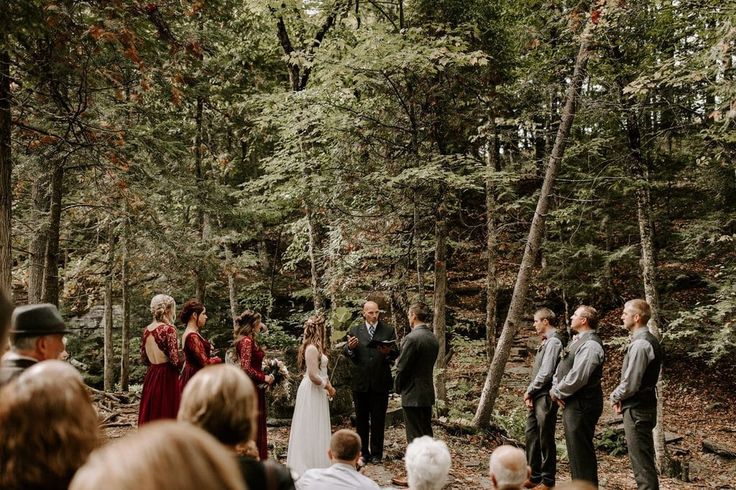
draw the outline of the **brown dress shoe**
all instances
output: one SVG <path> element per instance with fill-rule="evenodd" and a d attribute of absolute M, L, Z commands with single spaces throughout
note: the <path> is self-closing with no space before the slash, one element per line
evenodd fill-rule
<path fill-rule="evenodd" d="M 532 488 L 532 490 L 549 490 L 554 488 L 554 486 L 549 486 L 543 483 L 539 483 L 538 485 Z"/>
<path fill-rule="evenodd" d="M 397 477 L 393 477 L 391 481 L 393 485 L 404 487 L 408 487 L 408 481 L 406 476 L 395 476 Z"/>
<path fill-rule="evenodd" d="M 536 487 L 542 483 L 536 482 L 534 482 L 528 479 L 523 485 L 523 488 L 530 489 L 532 489 Z"/>

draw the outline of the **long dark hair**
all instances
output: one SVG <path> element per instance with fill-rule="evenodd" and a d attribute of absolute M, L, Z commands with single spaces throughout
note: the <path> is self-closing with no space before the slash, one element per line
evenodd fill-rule
<path fill-rule="evenodd" d="M 300 370 L 304 370 L 305 366 L 305 354 L 306 348 L 310 345 L 314 345 L 318 350 L 320 355 L 324 354 L 324 336 L 325 318 L 321 315 L 316 315 L 309 318 L 304 325 L 304 329 L 303 340 L 298 352 L 298 366 Z"/>
<path fill-rule="evenodd" d="M 179 316 L 181 322 L 186 326 L 191 318 L 193 314 L 201 314 L 205 310 L 205 306 L 200 302 L 195 299 L 189 299 L 183 306 Z"/>
<path fill-rule="evenodd" d="M 256 328 L 261 322 L 261 314 L 250 310 L 245 310 L 235 320 L 235 325 L 233 334 L 234 340 L 234 345 L 237 345 L 244 337 L 249 336 L 253 339 L 253 343 L 257 346 L 257 341 L 254 334 Z"/>

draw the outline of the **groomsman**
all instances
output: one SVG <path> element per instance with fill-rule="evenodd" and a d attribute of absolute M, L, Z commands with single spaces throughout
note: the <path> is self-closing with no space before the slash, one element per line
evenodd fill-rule
<path fill-rule="evenodd" d="M 555 430 L 558 405 L 549 396 L 553 376 L 556 370 L 563 347 L 563 340 L 555 326 L 557 322 L 554 312 L 547 308 L 540 308 L 534 315 L 534 328 L 542 340 L 537 352 L 532 370 L 532 379 L 524 396 L 525 405 L 529 411 L 526 426 L 526 458 L 532 474 L 523 487 L 544 490 L 555 487 L 556 467 L 556 455 Z"/>
<path fill-rule="evenodd" d="M 663 352 L 659 340 L 648 331 L 647 324 L 651 316 L 651 307 L 645 300 L 633 299 L 625 304 L 622 316 L 623 325 L 629 332 L 631 336 L 629 347 L 623 361 L 621 380 L 619 384 L 610 396 L 610 402 L 618 414 L 623 412 L 625 436 L 628 448 L 628 453 L 637 485 L 639 490 L 655 490 L 659 489 L 652 432 L 656 424 L 657 406 L 656 386 L 662 363 Z"/>
<path fill-rule="evenodd" d="M 551 398 L 563 408 L 563 422 L 572 480 L 584 480 L 598 486 L 597 460 L 593 441 L 596 425 L 603 409 L 603 396 L 601 386 L 601 381 L 605 357 L 602 342 L 596 331 L 598 320 L 598 313 L 592 306 L 579 306 L 571 318 L 571 331 L 579 336 L 564 351 L 556 371 L 550 393 Z"/>
<path fill-rule="evenodd" d="M 433 369 L 439 350 L 439 344 L 433 332 L 427 324 L 431 315 L 429 309 L 426 304 L 420 302 L 410 305 L 408 312 L 408 318 L 412 331 L 404 337 L 400 353 L 397 362 L 397 368 L 395 380 L 395 391 L 401 394 L 402 407 L 404 416 L 407 444 L 411 443 L 414 439 L 423 436 L 433 436 L 431 423 L 432 407 L 435 401 L 435 395 L 433 383 Z M 399 485 L 406 485 L 406 478 L 398 477 L 393 479 L 392 483 Z"/>
<path fill-rule="evenodd" d="M 361 451 L 364 462 L 382 463 L 384 442 L 385 419 L 388 403 L 388 398 L 392 383 L 391 364 L 398 356 L 398 349 L 395 343 L 396 335 L 393 328 L 379 320 L 380 312 L 378 304 L 368 300 L 363 306 L 362 312 L 363 320 L 346 334 L 348 341 L 342 352 L 352 361 L 351 378 L 353 400 L 356 414 L 356 428 L 361 441 Z"/>

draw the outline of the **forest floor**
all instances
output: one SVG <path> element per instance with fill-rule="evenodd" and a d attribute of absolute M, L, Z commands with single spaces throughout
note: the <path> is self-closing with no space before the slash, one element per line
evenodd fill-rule
<path fill-rule="evenodd" d="M 534 349 L 534 339 L 530 339 L 527 331 L 517 338 L 508 364 L 496 410 L 495 424 L 506 429 L 475 433 L 463 426 L 463 421 L 472 419 L 485 375 L 483 341 L 456 340 L 454 344 L 455 354 L 449 366 L 448 384 L 449 414 L 434 423 L 435 437 L 444 440 L 450 448 L 453 462 L 448 489 L 490 488 L 488 462 L 490 451 L 503 442 L 522 443 L 525 417 L 522 398 L 529 377 L 531 357 L 528 353 Z M 694 363 L 674 360 L 665 369 L 665 425 L 668 436 L 677 438 L 667 447 L 687 464 L 690 482 L 661 477 L 661 489 L 711 488 L 736 489 L 736 461 L 703 452 L 702 441 L 708 439 L 732 450 L 736 448 L 736 405 L 731 403 L 736 385 L 736 371 L 733 366 L 706 370 Z M 405 438 L 403 424 L 386 428 L 386 449 L 383 465 L 368 465 L 364 473 L 383 487 L 391 487 L 391 477 L 402 473 Z M 626 454 L 612 455 L 598 447 L 600 488 L 614 490 L 636 489 Z M 137 408 L 135 403 L 122 404 L 108 398 L 101 407 L 99 394 L 97 400 L 103 418 L 108 418 L 106 430 L 110 438 L 120 437 L 133 428 Z M 607 403 L 597 430 L 597 440 L 605 439 L 609 447 L 620 451 L 626 449 L 613 434 L 622 425 Z M 608 394 L 616 386 L 623 354 L 610 345 L 604 377 L 604 393 Z M 289 431 L 289 427 L 270 427 L 269 435 L 273 456 L 285 463 Z M 561 421 L 558 425 L 558 483 L 570 479 Z M 604 337 L 620 336 L 621 332 L 602 332 Z M 345 419 L 335 429 L 350 426 L 349 420 Z M 398 399 L 392 397 L 391 406 L 400 404 Z"/>

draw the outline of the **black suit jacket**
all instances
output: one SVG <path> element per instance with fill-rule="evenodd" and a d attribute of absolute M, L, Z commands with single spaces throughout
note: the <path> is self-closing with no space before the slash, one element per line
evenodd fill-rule
<path fill-rule="evenodd" d="M 402 406 L 409 407 L 430 407 L 434 404 L 435 396 L 433 381 L 433 369 L 439 350 L 439 344 L 434 334 L 427 324 L 418 325 L 403 339 L 401 352 L 397 361 L 397 369 L 395 383 L 396 392 L 401 394 Z"/>
<path fill-rule="evenodd" d="M 385 393 L 389 392 L 392 386 L 391 365 L 398 355 L 398 349 L 395 344 L 388 356 L 384 356 L 374 347 L 367 347 L 371 340 L 364 320 L 350 328 L 348 334 L 358 338 L 358 346 L 351 351 L 346 344 L 343 348 L 343 354 L 351 360 L 351 389 L 356 392 L 370 392 Z M 373 336 L 374 341 L 396 340 L 396 335 L 393 328 L 379 321 Z"/>

